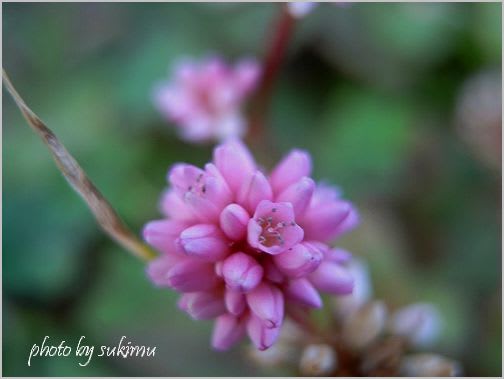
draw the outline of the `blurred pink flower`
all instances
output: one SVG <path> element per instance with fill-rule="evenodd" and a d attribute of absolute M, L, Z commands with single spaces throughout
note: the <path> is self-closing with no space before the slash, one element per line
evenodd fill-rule
<path fill-rule="evenodd" d="M 302 18 L 311 12 L 318 4 L 317 2 L 301 1 L 297 1 L 293 2 L 288 2 L 287 5 L 289 13 L 295 18 Z"/>
<path fill-rule="evenodd" d="M 353 279 L 348 266 L 350 255 L 345 250 L 331 248 L 329 244 L 337 237 L 356 226 L 359 218 L 351 203 L 340 198 L 338 191 L 327 186 L 318 186 L 309 176 L 311 172 L 311 159 L 308 153 L 295 149 L 277 165 L 269 176 L 258 168 L 247 148 L 238 140 L 231 140 L 215 148 L 213 161 L 201 169 L 188 164 L 175 164 L 167 174 L 170 186 L 162 198 L 161 207 L 166 219 L 149 222 L 144 229 L 144 239 L 163 254 L 148 266 L 149 277 L 158 286 L 169 287 L 183 293 L 178 306 L 195 319 L 216 319 L 212 341 L 213 348 L 220 350 L 227 349 L 247 333 L 257 348 L 263 350 L 271 346 L 277 338 L 284 318 L 286 304 L 315 308 L 322 307 L 319 291 L 337 295 L 350 294 L 353 288 Z"/>
<path fill-rule="evenodd" d="M 241 111 L 241 107 L 246 98 L 257 85 L 260 74 L 259 64 L 253 59 L 244 59 L 240 61 L 233 67 L 225 63 L 221 58 L 213 57 L 198 62 L 190 60 L 179 61 L 174 70 L 172 80 L 159 83 L 155 86 L 153 96 L 154 104 L 164 117 L 176 125 L 182 138 L 192 142 L 200 142 L 212 140 L 222 140 L 226 138 L 243 136 L 246 130 L 246 122 Z"/>
<path fill-rule="evenodd" d="M 295 1 L 291 2 L 287 2 L 287 9 L 291 16 L 297 19 L 303 18 L 313 11 L 320 3 L 319 2 L 301 1 Z M 327 3 L 341 7 L 346 7 L 349 5 L 348 2 L 334 1 L 328 1 Z"/>

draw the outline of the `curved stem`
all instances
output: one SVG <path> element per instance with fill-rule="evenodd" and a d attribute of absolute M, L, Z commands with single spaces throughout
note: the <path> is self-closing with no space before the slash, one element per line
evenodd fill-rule
<path fill-rule="evenodd" d="M 3 83 L 7 90 L 14 100 L 17 106 L 32 129 L 38 134 L 50 151 L 59 169 L 65 178 L 76 192 L 81 196 L 90 209 L 99 224 L 105 232 L 123 247 L 134 255 L 144 260 L 149 260 L 155 257 L 155 253 L 134 234 L 130 230 L 121 219 L 117 213 L 92 182 L 78 163 L 54 134 L 26 104 L 14 87 L 10 81 L 5 71 L 3 69 Z"/>
<path fill-rule="evenodd" d="M 264 139 L 264 132 L 265 120 L 269 110 L 274 86 L 287 51 L 288 43 L 293 33 L 295 23 L 295 19 L 288 10 L 286 3 L 282 3 L 280 12 L 276 21 L 272 39 L 267 51 L 263 64 L 263 72 L 261 80 L 252 103 L 252 107 L 250 115 L 250 138 L 255 141 Z"/>

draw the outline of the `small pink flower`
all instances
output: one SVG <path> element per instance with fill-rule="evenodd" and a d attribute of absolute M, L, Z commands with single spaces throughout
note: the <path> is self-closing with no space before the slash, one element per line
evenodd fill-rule
<path fill-rule="evenodd" d="M 160 83 L 155 87 L 153 96 L 155 106 L 166 119 L 172 122 L 178 127 L 181 137 L 187 141 L 200 142 L 211 140 L 222 140 L 230 137 L 243 136 L 246 129 L 246 123 L 241 111 L 242 104 L 257 85 L 260 73 L 259 65 L 256 61 L 249 59 L 244 59 L 232 67 L 219 58 L 213 57 L 197 62 L 190 60 L 180 61 L 176 66 L 170 81 Z"/>
<path fill-rule="evenodd" d="M 329 247 L 329 243 L 358 224 L 358 216 L 350 202 L 342 200 L 336 188 L 316 184 L 311 178 L 311 159 L 308 153 L 298 150 L 292 151 L 268 174 L 259 169 L 250 153 L 242 143 L 236 140 L 231 140 L 215 148 L 213 161 L 202 169 L 186 164 L 175 164 L 169 172 L 168 179 L 170 186 L 162 196 L 161 209 L 166 218 L 148 223 L 144 229 L 144 239 L 161 252 L 161 256 L 149 264 L 148 273 L 155 285 L 171 288 L 183 293 L 178 306 L 195 319 L 216 319 L 211 345 L 217 350 L 226 350 L 247 333 L 258 349 L 267 349 L 275 342 L 285 317 L 286 305 L 320 309 L 322 302 L 319 291 L 337 295 L 346 295 L 352 292 L 354 283 L 349 266 L 351 255 L 344 250 Z"/>

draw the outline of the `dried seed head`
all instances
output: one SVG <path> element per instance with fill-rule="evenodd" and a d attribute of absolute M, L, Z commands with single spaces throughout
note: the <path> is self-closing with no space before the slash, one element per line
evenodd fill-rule
<path fill-rule="evenodd" d="M 300 360 L 300 365 L 299 367 L 302 375 L 309 376 L 325 376 L 329 375 L 336 370 L 337 364 L 337 357 L 336 353 L 331 346 L 324 344 L 319 344 L 315 345 L 308 345 L 302 353 Z"/>
<path fill-rule="evenodd" d="M 450 376 L 456 376 L 461 374 L 461 366 L 456 362 L 436 354 L 424 353 L 419 354 L 415 354 L 404 357 L 401 362 L 400 369 L 400 374 L 404 376 L 431 377 L 437 377 L 441 376 L 445 377 Z"/>
<path fill-rule="evenodd" d="M 356 351 L 364 349 L 368 346 L 380 336 L 384 329 L 387 315 L 387 311 L 385 305 L 382 301 L 373 301 L 361 307 L 347 318 L 344 323 L 342 333 L 343 340 L 347 344 L 349 348 Z"/>

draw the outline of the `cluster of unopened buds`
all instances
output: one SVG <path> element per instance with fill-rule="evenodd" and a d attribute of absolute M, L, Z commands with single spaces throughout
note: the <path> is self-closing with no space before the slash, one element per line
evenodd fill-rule
<path fill-rule="evenodd" d="M 355 258 L 348 266 L 355 279 L 355 286 L 352 294 L 331 299 L 331 324 L 322 330 L 301 328 L 297 323 L 287 322 L 277 344 L 266 351 L 258 351 L 252 348 L 246 350 L 248 358 L 257 364 L 266 368 L 277 367 L 296 368 L 299 374 L 307 376 L 453 376 L 461 375 L 461 367 L 457 362 L 436 354 L 425 351 L 434 344 L 439 336 L 441 323 L 440 317 L 435 307 L 427 303 L 417 303 L 389 312 L 384 302 L 371 298 L 371 287 L 365 262 Z"/>
<path fill-rule="evenodd" d="M 308 152 L 293 150 L 268 175 L 258 167 L 248 149 L 236 139 L 215 147 L 213 161 L 201 169 L 188 164 L 175 164 L 167 174 L 170 187 L 163 196 L 161 207 L 166 218 L 148 223 L 144 230 L 144 239 L 163 254 L 150 264 L 148 272 L 155 284 L 183 292 L 178 306 L 195 319 L 216 319 L 212 341 L 213 347 L 219 350 L 228 349 L 246 333 L 260 351 L 271 347 L 278 337 L 285 315 L 292 308 L 318 308 L 322 306 L 319 290 L 335 295 L 344 295 L 352 292 L 354 280 L 348 268 L 351 256 L 344 250 L 330 247 L 329 243 L 342 234 L 356 226 L 359 218 L 351 203 L 342 199 L 335 188 L 316 183 L 310 178 L 311 160 Z"/>

